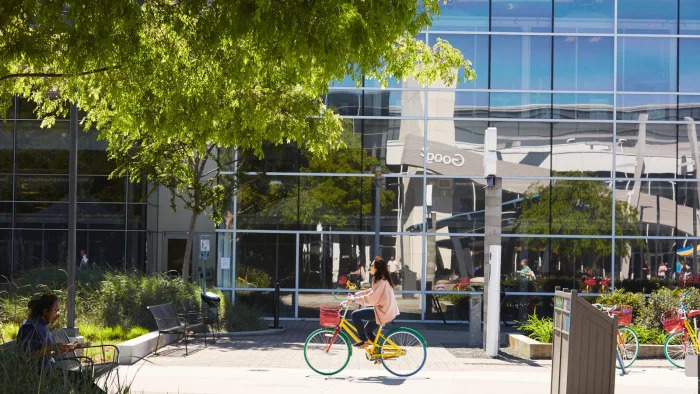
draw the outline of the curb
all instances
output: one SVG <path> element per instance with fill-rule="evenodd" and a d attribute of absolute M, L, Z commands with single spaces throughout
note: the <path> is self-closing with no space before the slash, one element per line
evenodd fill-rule
<path fill-rule="evenodd" d="M 273 328 L 255 331 L 230 332 L 224 332 L 219 334 L 220 337 L 227 337 L 229 338 L 234 337 L 257 336 L 274 335 L 283 333 L 287 330 L 283 327 L 277 329 Z M 194 336 L 201 337 L 205 334 L 198 333 Z"/>

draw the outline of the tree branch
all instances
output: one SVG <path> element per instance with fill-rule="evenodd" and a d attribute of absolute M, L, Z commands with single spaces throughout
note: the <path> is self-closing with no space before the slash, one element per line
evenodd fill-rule
<path fill-rule="evenodd" d="M 0 76 L 0 81 L 13 78 L 52 78 L 61 77 L 74 74 L 58 73 L 16 73 L 10 74 L 4 76 Z M 81 72 L 73 75 L 78 76 L 83 76 L 96 74 L 104 72 L 121 68 L 121 66 L 111 66 L 109 67 L 105 67 L 88 71 Z"/>

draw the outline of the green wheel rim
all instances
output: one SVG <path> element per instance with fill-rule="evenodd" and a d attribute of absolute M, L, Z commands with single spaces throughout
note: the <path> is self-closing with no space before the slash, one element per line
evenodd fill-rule
<path fill-rule="evenodd" d="M 686 353 L 692 352 L 692 344 L 688 343 L 684 343 L 685 337 L 683 332 L 679 332 L 669 336 L 664 345 L 664 353 L 667 360 L 673 365 L 678 368 L 684 368 L 684 361 Z"/>
<path fill-rule="evenodd" d="M 427 357 L 427 343 L 422 335 L 413 329 L 402 327 L 390 330 L 386 333 L 384 337 L 389 338 L 403 348 L 403 346 L 407 346 L 411 348 L 406 355 L 393 359 L 385 360 L 382 356 L 381 361 L 386 370 L 397 376 L 404 377 L 412 376 L 421 370 L 425 364 Z M 408 365 L 403 358 L 408 357 L 414 361 L 410 368 L 406 370 L 399 370 L 395 363 Z M 401 336 L 405 339 L 409 339 L 409 342 L 402 344 Z M 378 345 L 383 346 L 385 342 L 383 338 Z M 383 353 L 381 347 L 379 354 Z"/>
<path fill-rule="evenodd" d="M 629 368 L 637 359 L 639 352 L 639 341 L 637 333 L 632 328 L 625 326 L 620 326 L 618 329 L 623 343 L 619 343 L 618 346 L 625 368 Z M 616 362 L 616 368 L 620 369 L 620 367 Z"/>
<path fill-rule="evenodd" d="M 309 335 L 306 340 L 304 346 L 304 359 L 308 366 L 316 373 L 327 376 L 337 374 L 345 368 L 349 362 L 352 351 L 349 338 L 342 332 L 338 333 L 338 337 L 343 343 L 337 343 L 334 345 L 347 351 L 346 352 L 345 360 L 340 368 L 336 370 L 326 371 L 317 370 L 318 366 L 314 366 L 309 360 L 308 352 L 311 341 L 320 334 L 332 334 L 335 330 L 331 328 L 320 328 Z"/>

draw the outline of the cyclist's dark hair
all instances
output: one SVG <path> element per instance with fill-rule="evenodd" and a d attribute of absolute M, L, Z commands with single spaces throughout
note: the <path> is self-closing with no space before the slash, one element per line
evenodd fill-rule
<path fill-rule="evenodd" d="M 383 279 L 387 280 L 392 287 L 394 286 L 391 276 L 389 272 L 387 264 L 383 258 L 377 255 L 372 262 L 376 268 L 376 272 L 374 276 L 373 283 Z"/>
<path fill-rule="evenodd" d="M 49 311 L 53 307 L 54 303 L 58 301 L 58 297 L 54 294 L 48 293 L 44 293 L 37 299 L 33 299 L 28 303 L 29 313 L 29 318 L 36 318 L 41 317 L 44 311 L 48 309 Z"/>

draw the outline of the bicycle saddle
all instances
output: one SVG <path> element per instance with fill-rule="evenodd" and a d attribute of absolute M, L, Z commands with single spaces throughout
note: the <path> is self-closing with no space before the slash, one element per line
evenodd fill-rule
<path fill-rule="evenodd" d="M 688 313 L 688 317 L 691 317 L 700 315 L 700 310 L 693 310 Z"/>

